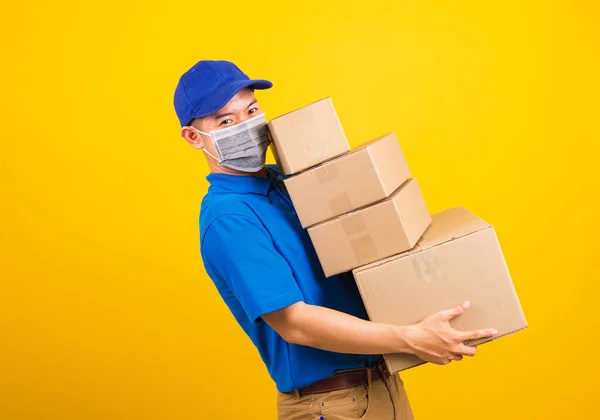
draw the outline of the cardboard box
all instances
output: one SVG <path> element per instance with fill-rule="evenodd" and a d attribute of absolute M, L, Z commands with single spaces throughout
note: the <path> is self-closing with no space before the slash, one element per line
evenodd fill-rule
<path fill-rule="evenodd" d="M 348 153 L 286 179 L 285 183 L 303 227 L 307 227 L 386 198 L 412 176 L 395 134 L 390 133 L 364 144 Z"/>
<path fill-rule="evenodd" d="M 420 322 L 424 317 L 444 309 L 451 308 L 467 300 L 471 301 L 471 306 L 465 313 L 450 322 L 453 327 L 463 331 L 484 328 L 495 328 L 500 333 L 493 339 L 524 329 L 527 324 L 493 227 L 468 211 L 459 207 L 436 214 L 432 217 L 432 223 L 414 249 L 379 262 L 355 269 L 353 273 L 371 321 L 402 325 L 410 325 Z M 398 353 L 384 356 L 390 372 L 397 372 L 424 363 L 414 355 Z M 492 340 L 486 337 L 466 344 L 475 345 Z"/>
<path fill-rule="evenodd" d="M 273 119 L 268 124 L 268 128 L 273 144 L 273 153 L 281 173 L 285 175 L 290 175 L 319 164 L 327 160 L 349 151 L 350 147 L 330 98 L 326 98 L 309 105 Z"/>
<path fill-rule="evenodd" d="M 431 221 L 426 205 L 416 179 L 412 178 L 400 186 L 390 197 L 372 205 L 310 227 L 308 231 L 326 276 L 329 277 L 410 249 L 415 245 Z"/>

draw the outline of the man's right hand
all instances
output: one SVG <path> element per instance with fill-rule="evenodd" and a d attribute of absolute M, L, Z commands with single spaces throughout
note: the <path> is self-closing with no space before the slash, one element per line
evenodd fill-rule
<path fill-rule="evenodd" d="M 424 361 L 442 365 L 448 364 L 451 360 L 461 360 L 463 355 L 474 356 L 476 351 L 475 347 L 464 345 L 465 341 L 494 336 L 499 333 L 493 329 L 485 329 L 463 332 L 451 327 L 449 321 L 463 314 L 471 305 L 468 301 L 451 309 L 444 310 L 426 317 L 420 323 L 404 327 L 403 335 L 410 352 L 416 355 Z"/>

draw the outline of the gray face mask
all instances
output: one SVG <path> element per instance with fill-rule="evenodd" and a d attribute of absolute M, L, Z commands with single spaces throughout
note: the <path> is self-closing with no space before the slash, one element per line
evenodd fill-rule
<path fill-rule="evenodd" d="M 214 130 L 207 133 L 196 129 L 196 131 L 211 137 L 214 146 L 218 154 L 218 157 L 213 156 L 203 147 L 204 152 L 216 160 L 217 160 L 219 165 L 243 172 L 257 172 L 265 166 L 266 154 L 270 141 L 267 131 L 267 127 L 265 114 L 261 114 L 236 125 L 218 130 Z"/>

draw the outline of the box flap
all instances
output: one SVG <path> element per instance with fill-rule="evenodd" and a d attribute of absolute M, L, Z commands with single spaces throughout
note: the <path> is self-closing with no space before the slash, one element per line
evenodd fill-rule
<path fill-rule="evenodd" d="M 353 149 L 342 154 L 327 159 L 315 166 L 309 167 L 291 175 L 284 181 L 287 183 L 292 183 L 299 179 L 304 175 L 314 173 L 320 171 L 325 173 L 333 166 L 337 165 L 339 160 L 343 158 L 347 158 L 361 152 L 368 153 L 367 148 L 359 147 L 360 148 Z"/>
<path fill-rule="evenodd" d="M 432 215 L 432 223 L 417 243 L 412 249 L 405 252 L 374 263 L 357 268 L 353 271 L 357 273 L 364 270 L 387 262 L 395 259 L 404 257 L 452 240 L 458 238 L 486 229 L 492 226 L 463 207 L 456 207 Z"/>
<path fill-rule="evenodd" d="M 304 109 L 321 102 L 325 101 L 332 102 L 332 98 L 328 96 L 326 97 L 325 97 L 315 101 L 308 104 L 282 114 L 278 115 L 278 116 L 271 119 L 270 118 L 270 123 L 271 121 L 275 121 L 279 119 L 288 115 Z"/>
<path fill-rule="evenodd" d="M 350 153 L 358 151 L 363 150 L 385 138 L 391 135 L 395 136 L 394 132 L 390 132 L 365 142 L 361 144 L 348 153 Z"/>
<path fill-rule="evenodd" d="M 344 153 L 344 154 L 332 157 L 324 161 L 318 165 L 303 170 L 293 175 L 287 179 L 292 179 L 312 171 L 316 171 L 330 165 L 335 165 L 340 158 L 345 158 L 357 153 L 363 152 L 368 154 L 368 149 L 376 143 L 388 136 L 393 135 L 395 136 L 393 132 L 391 132 L 381 136 L 363 143 L 360 145 Z"/>
<path fill-rule="evenodd" d="M 399 194 L 410 185 L 414 178 L 411 178 L 406 181 L 392 193 L 389 197 L 385 197 L 373 203 L 364 205 L 350 212 L 343 214 L 337 216 L 327 220 L 320 222 L 310 227 L 315 228 L 326 223 L 331 222 L 335 220 L 353 216 L 356 213 L 369 207 L 373 207 L 383 203 L 389 201 L 393 200 Z"/>
<path fill-rule="evenodd" d="M 437 213 L 432 216 L 432 223 L 429 229 L 425 233 L 417 245 L 421 249 L 426 249 L 444 242 L 467 235 L 471 233 L 491 227 L 489 224 L 463 207 L 456 207 Z"/>

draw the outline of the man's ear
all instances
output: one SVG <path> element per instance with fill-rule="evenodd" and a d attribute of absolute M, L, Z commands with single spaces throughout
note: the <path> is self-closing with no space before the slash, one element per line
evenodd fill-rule
<path fill-rule="evenodd" d="M 204 147 L 204 143 L 201 134 L 197 130 L 190 126 L 184 126 L 181 130 L 181 135 L 191 146 L 195 148 L 200 149 Z"/>

